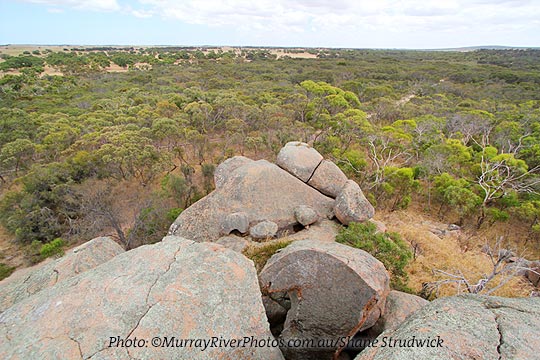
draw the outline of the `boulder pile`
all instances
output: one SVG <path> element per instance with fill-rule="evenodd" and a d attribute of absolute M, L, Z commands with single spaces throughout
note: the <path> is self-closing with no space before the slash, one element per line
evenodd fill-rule
<path fill-rule="evenodd" d="M 252 240 L 261 241 L 295 233 L 298 228 L 302 229 L 325 219 L 337 218 L 339 222 L 346 225 L 352 222 L 362 222 L 371 219 L 374 214 L 374 208 L 365 197 L 358 184 L 351 180 L 331 161 L 323 159 L 321 154 L 307 144 L 299 142 L 289 142 L 279 151 L 275 165 L 265 160 L 254 161 L 242 156 L 236 156 L 226 160 L 217 167 L 214 174 L 216 190 L 181 213 L 171 226 L 168 234 L 181 236 L 197 241 L 207 241 L 216 242 L 222 237 L 232 233 L 242 236 L 250 236 Z"/>
<path fill-rule="evenodd" d="M 0 359 L 309 359 L 352 359 L 362 350 L 356 359 L 534 359 L 540 346 L 537 334 L 540 330 L 540 299 L 507 299 L 473 296 L 460 296 L 428 302 L 416 296 L 390 290 L 388 273 L 382 263 L 367 252 L 334 242 L 338 229 L 353 222 L 372 221 L 374 210 L 357 183 L 348 179 L 338 167 L 305 143 L 291 142 L 281 149 L 274 164 L 264 160 L 255 161 L 239 156 L 224 161 L 215 170 L 216 190 L 184 211 L 170 227 L 169 235 L 160 242 L 124 252 L 111 238 L 97 238 L 68 252 L 66 256 L 15 273 L 0 283 Z M 265 246 L 278 246 L 257 275 L 255 264 L 243 254 L 258 249 L 268 258 Z M 396 346 L 356 346 L 357 341 L 366 339 L 382 344 L 396 338 Z M 437 344 L 442 340 L 441 346 L 407 347 L 410 338 Z M 538 283 L 537 271 L 525 275 Z M 384 224 L 375 221 L 379 232 L 387 231 Z"/>

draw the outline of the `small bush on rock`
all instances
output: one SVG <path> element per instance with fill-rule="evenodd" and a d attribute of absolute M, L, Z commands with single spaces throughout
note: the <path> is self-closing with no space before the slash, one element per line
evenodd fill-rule
<path fill-rule="evenodd" d="M 57 255 L 62 256 L 64 253 L 63 247 L 65 246 L 65 242 L 61 238 L 57 238 L 50 242 L 43 245 L 42 246 L 40 250 L 40 255 L 42 259 Z"/>
<path fill-rule="evenodd" d="M 243 252 L 244 255 L 254 262 L 255 267 L 258 273 L 262 270 L 268 260 L 279 250 L 289 245 L 293 241 L 289 240 L 279 240 L 270 242 L 263 245 L 252 245 L 246 248 Z"/>
<path fill-rule="evenodd" d="M 407 292 L 411 292 L 407 285 L 408 279 L 408 274 L 403 270 L 412 258 L 412 253 L 405 241 L 403 241 L 398 233 L 389 232 L 385 233 L 377 233 L 376 225 L 369 223 L 351 223 L 348 227 L 341 229 L 339 233 L 336 237 L 337 242 L 367 251 L 369 253 L 383 263 L 386 268 L 391 274 L 391 285 L 394 289 Z"/>

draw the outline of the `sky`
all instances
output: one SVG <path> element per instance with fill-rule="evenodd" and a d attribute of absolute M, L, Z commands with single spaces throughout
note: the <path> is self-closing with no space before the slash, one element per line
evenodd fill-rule
<path fill-rule="evenodd" d="M 540 0 L 267 0 L 0 0 L 0 44 L 145 45 L 188 45 L 319 47 L 433 49 L 485 45 L 498 45 L 532 47 L 540 47 Z"/>

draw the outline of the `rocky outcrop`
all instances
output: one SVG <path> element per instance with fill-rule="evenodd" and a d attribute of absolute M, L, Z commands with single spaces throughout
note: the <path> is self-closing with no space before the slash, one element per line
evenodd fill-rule
<path fill-rule="evenodd" d="M 322 155 L 316 150 L 305 143 L 299 142 L 289 142 L 281 149 L 277 156 L 276 164 L 304 182 L 308 182 L 317 168 L 323 159 Z"/>
<path fill-rule="evenodd" d="M 160 243 L 143 246 L 117 256 L 108 262 L 44 290 L 14 305 L 0 315 L 0 358 L 39 359 L 223 359 L 283 359 L 279 349 L 266 346 L 209 346 L 203 351 L 203 344 L 174 347 L 163 346 L 165 338 L 188 339 L 249 339 L 254 341 L 271 337 L 256 279 L 254 265 L 242 255 L 217 244 L 197 243 L 177 237 L 167 237 Z M 118 347 L 113 345 L 127 339 L 143 341 L 141 347 Z"/>
<path fill-rule="evenodd" d="M 0 282 L 0 312 L 1 312 L 22 300 L 58 283 L 75 276 L 108 261 L 117 255 L 124 252 L 121 246 L 108 237 L 100 237 L 92 240 L 69 251 L 62 257 L 58 259 L 39 264 L 33 267 L 18 271 L 8 278 Z"/>
<path fill-rule="evenodd" d="M 285 322 L 279 337 L 285 341 L 293 339 L 335 340 L 343 336 L 352 336 L 358 331 L 371 327 L 378 319 L 383 311 L 389 288 L 389 277 L 382 263 L 364 251 L 334 242 L 306 240 L 294 242 L 271 258 L 260 273 L 259 279 L 262 292 L 288 310 Z M 338 348 L 336 343 L 336 347 L 319 348 L 315 347 L 293 348 L 282 347 L 282 351 L 287 359 L 331 359 Z M 269 317 L 274 318 L 274 310 L 266 308 L 270 313 Z"/>
<path fill-rule="evenodd" d="M 361 222 L 366 221 L 372 218 L 374 214 L 374 208 L 365 197 L 362 191 L 357 183 L 351 180 L 348 180 L 337 197 L 334 209 L 335 215 L 342 224 L 347 225 L 351 222 Z"/>
<path fill-rule="evenodd" d="M 274 222 L 278 227 L 274 235 L 264 235 L 265 238 L 295 233 L 298 229 L 294 227 L 300 223 L 300 229 L 321 220 L 335 217 L 345 225 L 355 221 L 361 222 L 370 219 L 373 215 L 374 209 L 355 182 L 347 179 L 343 172 L 332 162 L 324 159 L 315 149 L 304 143 L 298 142 L 289 142 L 279 151 L 275 165 L 263 160 L 256 161 L 240 156 L 228 159 L 218 166 L 215 173 L 216 190 L 181 213 L 169 230 L 169 235 L 177 235 L 198 241 L 209 241 L 214 242 L 220 237 L 233 233 L 246 234 L 249 229 L 264 221 Z"/>
<path fill-rule="evenodd" d="M 525 298 L 517 299 L 472 295 L 465 295 L 438 299 L 427 305 L 412 315 L 396 330 L 383 332 L 377 339 L 378 343 L 362 352 L 355 360 L 388 360 L 477 359 L 491 360 L 530 359 L 537 358 L 540 341 L 538 334 L 540 330 L 540 298 Z M 399 340 L 392 347 L 382 345 Z M 410 344 L 418 344 L 424 340 L 424 346 L 411 346 Z"/>
<path fill-rule="evenodd" d="M 291 229 L 297 223 L 293 210 L 299 205 L 307 205 L 314 209 L 323 217 L 333 217 L 332 209 L 334 200 L 325 196 L 277 166 L 264 160 L 259 160 L 248 163 L 235 169 L 230 175 L 229 179 L 220 187 L 182 212 L 170 228 L 169 233 L 185 237 L 197 241 L 215 241 L 222 236 L 221 225 L 229 214 L 243 212 L 248 215 L 250 226 L 266 220 L 276 223 L 280 231 Z"/>

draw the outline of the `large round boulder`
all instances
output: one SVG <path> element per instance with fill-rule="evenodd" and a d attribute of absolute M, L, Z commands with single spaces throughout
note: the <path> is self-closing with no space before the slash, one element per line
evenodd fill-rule
<path fill-rule="evenodd" d="M 290 231 L 297 222 L 293 210 L 299 205 L 307 205 L 314 209 L 323 217 L 332 218 L 334 200 L 322 194 L 277 166 L 264 160 L 259 160 L 240 166 L 232 173 L 230 178 L 220 187 L 182 212 L 170 228 L 169 234 L 179 235 L 197 241 L 215 241 L 222 236 L 222 225 L 229 214 L 241 212 L 246 213 L 251 226 L 265 220 L 271 221 L 277 224 L 280 230 L 286 229 Z"/>
<path fill-rule="evenodd" d="M 254 345 L 268 342 L 271 337 L 258 286 L 256 272 L 251 261 L 240 254 L 217 244 L 197 243 L 177 237 L 168 237 L 158 244 L 142 246 L 121 254 L 104 264 L 42 291 L 16 304 L 0 315 L 0 359 L 7 359 L 215 359 L 284 359 L 278 348 Z M 123 347 L 129 340 L 136 342 L 136 347 Z M 218 345 L 221 338 L 228 342 L 229 346 Z M 181 342 L 192 338 L 192 343 Z"/>
<path fill-rule="evenodd" d="M 343 337 L 352 336 L 357 332 L 372 326 L 382 314 L 389 289 L 389 276 L 382 263 L 364 251 L 334 242 L 305 240 L 294 242 L 271 258 L 260 273 L 259 279 L 262 292 L 288 310 L 284 324 L 279 337 L 284 345 L 282 351 L 287 359 L 331 359 L 343 347 L 337 340 Z M 297 347 L 289 347 L 285 345 L 296 341 L 314 341 L 313 346 Z M 316 346 L 322 342 L 336 344 L 324 347 Z M 275 328 L 279 324 L 270 324 Z M 267 309 L 271 313 L 275 310 Z"/>
<path fill-rule="evenodd" d="M 352 222 L 362 222 L 371 219 L 374 215 L 375 210 L 368 200 L 367 200 L 358 184 L 352 180 L 348 180 L 343 187 L 340 193 L 336 198 L 334 210 L 335 216 L 342 224 L 347 225 Z"/>
<path fill-rule="evenodd" d="M 312 175 L 323 159 L 322 155 L 316 150 L 305 143 L 299 142 L 289 142 L 281 149 L 277 156 L 276 164 L 298 178 L 304 182 L 308 182 Z"/>

